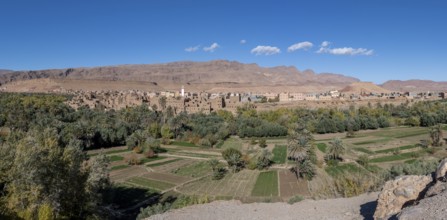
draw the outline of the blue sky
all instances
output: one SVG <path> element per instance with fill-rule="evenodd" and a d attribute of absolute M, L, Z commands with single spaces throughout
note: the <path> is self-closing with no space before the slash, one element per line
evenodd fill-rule
<path fill-rule="evenodd" d="M 234 60 L 245 63 L 256 63 L 262 66 L 294 65 L 300 70 L 311 69 L 317 72 L 339 73 L 378 83 L 391 79 L 428 79 L 447 82 L 447 2 L 431 0 L 337 0 L 276 1 L 234 0 L 184 0 L 180 1 L 156 0 L 103 0 L 1 0 L 0 5 L 0 69 L 23 70 L 127 64 L 146 64 L 187 60 L 200 61 L 219 59 Z"/>

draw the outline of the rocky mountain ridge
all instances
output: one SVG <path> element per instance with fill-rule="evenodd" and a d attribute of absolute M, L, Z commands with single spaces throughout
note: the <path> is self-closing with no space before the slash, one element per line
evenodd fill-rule
<path fill-rule="evenodd" d="M 358 79 L 338 74 L 327 73 L 317 74 L 311 70 L 300 71 L 294 67 L 290 66 L 266 67 L 261 67 L 256 64 L 245 64 L 234 61 L 218 60 L 206 62 L 190 62 L 190 61 L 159 64 L 127 65 L 86 68 L 73 68 L 30 71 L 18 71 L 10 72 L 0 75 L 0 83 L 3 84 L 16 81 L 42 78 L 76 80 L 130 81 L 149 82 L 159 84 L 207 84 L 215 86 L 223 85 L 228 86 L 295 86 L 300 85 L 333 86 L 342 87 L 358 81 Z"/>

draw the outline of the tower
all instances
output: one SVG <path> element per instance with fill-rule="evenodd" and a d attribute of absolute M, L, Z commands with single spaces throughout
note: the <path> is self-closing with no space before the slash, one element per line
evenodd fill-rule
<path fill-rule="evenodd" d="M 184 97 L 184 86 L 182 84 L 181 91 L 181 96 Z"/>

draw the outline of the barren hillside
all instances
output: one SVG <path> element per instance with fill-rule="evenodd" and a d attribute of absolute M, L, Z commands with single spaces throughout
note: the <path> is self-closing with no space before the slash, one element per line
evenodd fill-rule
<path fill-rule="evenodd" d="M 71 80 L 100 80 L 104 83 L 118 81 L 145 83 L 159 86 L 164 89 L 178 89 L 180 85 L 184 85 L 190 88 L 190 90 L 233 91 L 240 91 L 247 90 L 263 92 L 275 90 L 288 91 L 314 91 L 334 89 L 339 89 L 354 82 L 358 82 L 358 79 L 337 74 L 325 73 L 321 74 L 317 74 L 311 70 L 300 71 L 294 67 L 281 66 L 269 68 L 261 67 L 256 64 L 245 64 L 233 61 L 216 60 L 207 62 L 177 62 L 162 64 L 140 65 L 130 65 L 112 66 L 89 68 L 76 68 L 30 71 L 18 71 L 7 73 L 0 75 L 0 83 L 7 84 L 13 82 L 25 80 L 46 78 L 59 80 L 63 79 L 66 84 Z M 9 87 L 14 86 L 11 83 Z"/>
<path fill-rule="evenodd" d="M 397 80 L 390 80 L 381 85 L 384 88 L 395 91 L 403 91 L 401 92 L 409 91 L 418 92 L 437 91 L 447 91 L 447 82 L 437 82 L 429 80 L 409 80 L 405 81 Z"/>
<path fill-rule="evenodd" d="M 370 82 L 356 82 L 347 86 L 341 90 L 341 92 L 349 94 L 372 93 L 388 93 L 391 91 L 384 88 L 378 86 Z"/>

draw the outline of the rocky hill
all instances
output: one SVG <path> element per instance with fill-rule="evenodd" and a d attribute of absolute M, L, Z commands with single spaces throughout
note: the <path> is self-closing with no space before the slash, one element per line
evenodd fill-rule
<path fill-rule="evenodd" d="M 355 78 L 336 74 L 327 73 L 317 74 L 311 70 L 300 71 L 294 67 L 290 66 L 266 67 L 261 67 L 256 64 L 245 64 L 233 61 L 219 60 L 205 62 L 176 62 L 163 64 L 110 66 L 89 68 L 77 68 L 11 72 L 0 75 L 0 83 L 3 84 L 17 81 L 44 78 L 70 80 L 90 80 L 113 81 L 140 82 L 145 82 L 158 85 L 168 89 L 174 85 L 176 89 L 182 84 L 197 88 L 199 90 L 206 90 L 224 88 L 245 88 L 250 87 L 268 89 L 271 87 L 283 87 L 289 89 L 300 90 L 295 86 L 303 86 L 303 90 L 320 90 L 326 90 L 343 87 L 359 80 Z"/>
<path fill-rule="evenodd" d="M 342 89 L 341 92 L 349 94 L 353 94 L 370 93 L 390 93 L 391 91 L 384 88 L 378 86 L 370 82 L 355 82 L 351 84 Z"/>
<path fill-rule="evenodd" d="M 439 82 L 428 80 L 409 80 L 405 81 L 397 80 L 390 80 L 381 85 L 383 88 L 394 91 L 399 91 L 403 92 L 408 91 L 417 92 L 438 91 L 447 91 L 447 82 Z"/>

